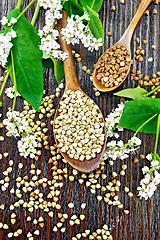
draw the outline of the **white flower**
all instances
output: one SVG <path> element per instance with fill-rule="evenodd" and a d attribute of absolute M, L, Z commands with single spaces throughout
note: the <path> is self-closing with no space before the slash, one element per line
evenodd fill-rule
<path fill-rule="evenodd" d="M 40 5 L 40 6 L 44 8 L 45 9 L 50 9 L 54 11 L 59 10 L 63 9 L 62 8 L 61 1 L 59 0 L 53 0 L 55 1 L 51 0 L 40 0 L 38 1 Z"/>
<path fill-rule="evenodd" d="M 10 23 L 11 25 L 17 22 L 17 19 L 13 17 L 12 17 L 10 21 Z"/>
<path fill-rule="evenodd" d="M 153 160 L 152 162 L 151 160 L 151 166 L 154 167 L 158 167 L 159 163 L 157 160 Z"/>
<path fill-rule="evenodd" d="M 152 154 L 149 154 L 145 157 L 150 161 L 152 160 Z"/>
<path fill-rule="evenodd" d="M 142 168 L 143 174 L 144 174 L 144 178 L 140 181 L 140 186 L 136 189 L 140 192 L 139 193 L 140 198 L 145 198 L 145 200 L 146 200 L 152 196 L 157 188 L 157 187 L 160 182 L 160 175 L 157 171 L 156 169 L 159 169 L 160 166 L 158 161 L 156 160 L 152 160 L 153 158 L 151 154 L 149 154 L 145 157 L 150 161 L 151 161 L 151 167 L 150 169 L 147 167 L 146 166 Z"/>
<path fill-rule="evenodd" d="M 136 137 L 132 137 L 131 140 L 132 143 L 136 145 L 141 145 L 141 140 L 140 139 Z"/>
<path fill-rule="evenodd" d="M 83 16 L 79 17 L 78 15 L 74 16 L 72 15 L 67 21 L 68 23 L 66 27 L 61 30 L 61 34 L 62 34 L 64 39 L 66 40 L 68 44 L 71 43 L 74 45 L 75 44 L 79 43 L 79 39 L 83 43 L 85 47 L 92 51 L 95 49 L 96 50 L 98 50 L 99 47 L 102 46 L 102 40 L 101 38 L 97 39 L 94 37 L 89 27 L 85 25 L 84 26 L 83 20 L 89 19 L 88 16 L 87 12 L 85 12 Z M 77 20 L 74 20 L 75 19 Z"/>
<path fill-rule="evenodd" d="M 43 31 L 39 29 L 39 35 L 41 39 L 41 41 L 40 50 L 41 50 L 51 57 L 57 58 L 63 61 L 68 57 L 68 55 L 60 50 L 60 46 L 57 42 L 58 36 L 58 31 L 54 29 L 54 24 L 57 20 L 58 19 L 62 18 L 62 16 L 61 11 L 63 7 L 60 0 L 54 0 L 56 1 L 48 0 L 39 0 L 39 3 L 43 8 L 47 10 L 45 16 L 45 26 L 43 27 Z M 78 15 L 73 15 L 69 18 L 67 20 L 67 26 L 61 30 L 61 33 L 68 44 L 72 43 L 73 45 L 75 44 L 79 44 L 80 40 L 84 45 L 84 46 L 88 48 L 88 50 L 92 50 L 94 49 L 98 50 L 99 47 L 102 46 L 102 39 L 96 39 L 93 35 L 91 31 L 88 26 L 87 26 L 82 22 L 85 20 L 89 20 L 89 18 L 87 12 L 85 12 L 83 16 L 79 17 Z"/>
<path fill-rule="evenodd" d="M 8 19 L 4 16 L 3 15 L 1 22 L 3 26 L 7 24 L 8 23 Z"/>
<path fill-rule="evenodd" d="M 122 147 L 124 144 L 122 140 L 121 140 L 117 142 L 117 145 L 120 147 Z"/>
<path fill-rule="evenodd" d="M 107 143 L 107 147 L 111 146 L 113 146 L 111 147 L 116 146 L 116 141 L 112 141 Z"/>
<path fill-rule="evenodd" d="M 18 146 L 19 151 L 21 156 L 24 156 L 25 158 L 29 156 L 30 158 L 34 158 L 35 157 L 36 149 L 37 145 L 36 136 L 32 135 L 28 135 L 30 136 L 27 136 L 23 138 L 23 137 L 19 140 L 17 144 Z"/>
<path fill-rule="evenodd" d="M 122 160 L 128 158 L 129 156 L 128 154 L 132 152 L 135 152 L 136 149 L 141 142 L 141 140 L 135 137 L 128 141 L 129 142 L 125 144 L 122 140 L 117 141 L 108 141 L 105 155 L 105 159 L 110 158 L 111 158 L 114 160 L 118 158 Z M 106 132 L 107 138 L 110 137 L 119 138 L 119 134 L 114 130 L 123 131 L 123 129 L 118 126 L 125 104 L 123 102 L 117 105 L 119 106 L 107 116 L 105 120 L 106 124 Z"/>
<path fill-rule="evenodd" d="M 12 87 L 7 88 L 6 87 L 5 92 L 7 96 L 8 97 L 12 99 L 14 98 L 14 94 L 15 90 L 14 92 L 14 86 Z M 16 94 L 17 97 L 20 96 L 20 95 L 17 91 Z"/>
<path fill-rule="evenodd" d="M 16 32 L 12 29 L 9 33 L 8 31 L 8 35 L 12 37 L 12 38 L 16 38 L 17 36 Z"/>
<path fill-rule="evenodd" d="M 39 35 L 41 39 L 44 33 L 43 32 L 43 30 L 39 29 L 38 31 L 38 35 Z"/>
<path fill-rule="evenodd" d="M 98 48 L 102 46 L 102 38 L 96 39 L 97 38 L 93 38 L 92 48 L 96 48 L 94 49 L 96 50 L 100 49 Z"/>
<path fill-rule="evenodd" d="M 9 56 L 10 50 L 12 48 L 13 44 L 11 43 L 11 39 L 12 35 L 14 38 L 15 36 L 16 38 L 15 33 L 12 29 L 12 31 L 7 33 L 8 34 L 0 34 L 0 66 L 1 64 L 4 68 L 5 66 L 6 65 L 8 56 Z"/>
<path fill-rule="evenodd" d="M 19 139 L 17 143 L 18 149 L 20 153 L 20 156 L 24 156 L 25 158 L 29 156 L 29 157 L 33 158 L 35 157 L 37 144 L 36 136 L 32 133 L 30 125 L 29 127 L 29 122 L 24 118 L 20 118 L 20 113 L 16 111 L 11 112 L 10 110 L 6 115 L 7 115 L 7 119 L 5 119 L 4 118 L 3 123 L 10 134 L 15 137 L 19 137 Z"/>
<path fill-rule="evenodd" d="M 155 175 L 154 182 L 158 185 L 160 182 L 160 175 L 156 170 L 154 174 Z"/>
<path fill-rule="evenodd" d="M 144 166 L 142 169 L 143 174 L 148 173 L 149 169 L 147 166 Z"/>
<path fill-rule="evenodd" d="M 119 134 L 117 133 L 113 133 L 115 138 L 118 139 L 119 138 Z"/>
<path fill-rule="evenodd" d="M 146 199 L 147 201 L 148 197 L 147 195 L 146 197 L 146 193 L 144 188 L 139 186 L 140 187 L 137 187 L 138 192 L 139 191 L 138 195 L 142 198 L 142 197 Z"/>
<path fill-rule="evenodd" d="M 107 137 L 111 137 L 114 136 L 116 138 L 120 137 L 118 136 L 120 135 L 116 132 L 113 132 L 117 129 L 119 131 L 123 131 L 123 128 L 121 128 L 118 126 L 120 119 L 121 116 L 125 105 L 125 103 L 120 103 L 117 108 L 108 115 L 105 120 L 106 123 Z"/>

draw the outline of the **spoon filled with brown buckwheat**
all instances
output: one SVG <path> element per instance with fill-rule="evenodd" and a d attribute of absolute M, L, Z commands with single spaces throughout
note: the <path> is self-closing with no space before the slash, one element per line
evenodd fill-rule
<path fill-rule="evenodd" d="M 152 1 L 153 0 L 142 0 L 131 22 L 126 30 L 120 40 L 111 47 L 105 51 L 98 61 L 94 66 L 93 77 L 93 82 L 96 88 L 101 91 L 104 92 L 112 91 L 118 87 L 123 83 L 127 76 L 130 70 L 131 60 L 130 45 L 132 36 L 135 28 L 137 24 L 142 16 L 144 12 Z"/>

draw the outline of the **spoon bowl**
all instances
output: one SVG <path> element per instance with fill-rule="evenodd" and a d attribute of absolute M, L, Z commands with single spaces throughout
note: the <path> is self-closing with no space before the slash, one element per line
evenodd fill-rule
<path fill-rule="evenodd" d="M 65 77 L 65 90 L 60 102 L 64 99 L 64 94 L 69 90 L 76 92 L 74 91 L 81 91 L 84 95 L 90 99 L 88 95 L 82 90 L 78 82 L 75 69 L 74 64 L 72 53 L 71 45 L 68 45 L 64 39 L 62 37 L 61 33 L 61 29 L 65 27 L 67 23 L 67 18 L 68 16 L 66 11 L 62 9 L 62 12 L 63 18 L 59 20 L 57 24 L 57 28 L 59 32 L 59 41 L 61 48 L 62 51 L 67 53 L 68 54 L 68 58 L 63 61 Z M 59 143 L 60 142 L 56 139 L 56 135 L 54 132 L 55 141 L 58 148 L 64 158 L 71 166 L 80 171 L 85 172 L 90 172 L 96 169 L 100 163 L 103 157 L 106 146 L 106 134 L 105 121 L 103 117 L 104 126 L 103 129 L 103 134 L 105 134 L 104 144 L 103 145 L 100 153 L 96 155 L 96 157 L 89 160 L 84 159 L 83 161 L 77 160 L 73 158 L 70 158 L 66 153 L 62 152 L 60 148 L 58 147 Z M 60 104 L 59 102 L 59 104 L 56 111 L 54 119 L 53 129 L 55 129 L 55 119 L 59 116 L 60 112 L 59 113 Z M 101 112 L 99 108 L 99 113 L 101 113 Z"/>
<path fill-rule="evenodd" d="M 104 92 L 108 92 L 113 90 L 120 86 L 123 83 L 127 76 L 130 70 L 130 66 L 128 66 L 128 68 L 126 72 L 125 71 L 125 75 L 122 79 L 122 80 L 117 83 L 116 80 L 114 78 L 114 82 L 116 82 L 116 84 L 112 86 L 112 83 L 109 87 L 107 83 L 106 86 L 102 83 L 102 81 L 97 78 L 98 72 L 97 68 L 96 70 L 96 65 L 100 63 L 101 60 L 105 55 L 107 53 L 114 47 L 119 46 L 117 45 L 124 46 L 127 50 L 131 57 L 131 54 L 130 45 L 133 33 L 140 19 L 147 8 L 152 1 L 153 0 L 142 0 L 131 22 L 126 30 L 120 40 L 102 54 L 94 68 L 93 75 L 92 73 L 93 78 L 93 82 L 96 88 L 101 91 Z"/>

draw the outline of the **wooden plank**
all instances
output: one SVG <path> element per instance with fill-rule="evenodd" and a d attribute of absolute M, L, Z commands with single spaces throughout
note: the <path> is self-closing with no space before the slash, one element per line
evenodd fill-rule
<path fill-rule="evenodd" d="M 121 183 L 120 191 L 118 194 L 125 208 L 129 210 L 129 214 L 125 215 L 124 210 L 105 203 L 104 200 L 97 202 L 97 195 L 104 196 L 104 192 L 97 188 L 95 195 L 91 193 L 91 187 L 86 187 L 86 182 L 89 181 L 89 174 L 86 174 L 87 178 L 83 179 L 81 173 L 73 175 L 73 169 L 61 160 L 58 160 L 58 169 L 62 169 L 66 168 L 69 176 L 74 176 L 74 181 L 71 181 L 67 178 L 63 177 L 63 188 L 57 188 L 60 192 L 58 203 L 61 205 L 61 209 L 49 208 L 54 214 L 53 219 L 49 216 L 40 208 L 31 212 L 21 206 L 12 211 L 8 208 L 18 200 L 10 191 L 12 187 L 16 188 L 16 177 L 27 175 L 31 181 L 32 175 L 30 172 L 32 162 L 42 171 L 39 178 L 46 178 L 53 180 L 54 170 L 52 169 L 55 165 L 47 163 L 52 156 L 48 150 L 42 149 L 42 153 L 38 161 L 29 159 L 20 158 L 16 145 L 16 139 L 5 137 L 5 141 L 0 143 L 0 153 L 8 152 L 9 156 L 0 160 L 0 179 L 4 179 L 3 172 L 7 169 L 10 159 L 14 159 L 13 171 L 9 174 L 10 179 L 9 186 L 6 191 L 0 193 L 0 205 L 5 204 L 5 209 L 0 211 L 0 222 L 9 224 L 9 230 L 0 229 L 0 240 L 6 240 L 8 231 L 15 231 L 20 227 L 23 232 L 21 236 L 13 239 L 27 239 L 27 232 L 33 233 L 38 228 L 41 234 L 33 239 L 49 240 L 50 239 L 66 240 L 76 236 L 76 234 L 85 232 L 87 228 L 91 233 L 102 228 L 104 224 L 107 224 L 114 240 L 131 239 L 137 240 L 142 239 L 147 240 L 160 239 L 160 188 L 155 194 L 152 199 L 148 201 L 140 200 L 138 196 L 137 187 L 142 176 L 141 169 L 143 165 L 148 164 L 145 160 L 140 159 L 138 163 L 133 163 L 134 157 L 139 157 L 140 154 L 146 154 L 154 150 L 154 135 L 140 134 L 140 138 L 143 139 L 143 144 L 136 154 L 131 155 L 129 159 L 123 161 L 119 160 L 115 161 L 114 166 L 110 166 L 106 161 L 104 168 L 100 173 L 107 174 L 107 178 L 103 180 L 101 176 L 97 177 L 97 182 L 105 187 L 112 178 L 111 174 L 113 170 L 118 173 L 118 177 Z M 117 107 L 118 99 L 111 93 L 101 93 L 100 97 L 95 97 L 92 83 L 89 79 L 89 75 L 83 72 L 81 68 L 85 65 L 92 70 L 94 64 L 103 52 L 119 39 L 128 25 L 136 10 L 140 1 L 126 0 L 124 4 L 120 4 L 120 0 L 106 0 L 103 4 L 100 14 L 105 33 L 105 44 L 99 51 L 90 53 L 87 52 L 82 45 L 73 47 L 76 51 L 80 53 L 83 59 L 80 63 L 75 62 L 75 66 L 80 84 L 82 88 L 100 107 L 105 117 L 113 109 Z M 134 61 L 133 68 L 142 72 L 144 76 L 147 75 L 151 76 L 159 70 L 160 51 L 159 50 L 159 26 L 160 22 L 159 17 L 160 6 L 152 3 L 149 8 L 149 16 L 144 15 L 137 27 L 131 43 L 132 55 L 132 59 L 135 59 L 135 51 L 139 44 L 135 43 L 134 38 L 138 36 L 145 51 L 144 60 L 141 64 Z M 57 86 L 52 69 L 44 68 L 44 85 L 47 95 L 54 94 Z M 17 1 L 13 0 L 8 1 L 2 0 L 0 3 L 0 19 L 16 6 Z M 53 232 L 53 227 L 59 222 L 58 213 L 68 213 L 68 219 L 64 221 L 65 233 L 57 232 Z M 80 225 L 70 226 L 69 221 L 73 214 L 79 215 L 83 213 L 86 217 Z M 49 146 L 54 145 L 52 126 L 45 116 L 43 120 L 47 125 Z M 3 118 L 8 110 L 8 106 L 12 106 L 12 101 L 3 94 L 2 98 L 3 106 L 2 112 Z M 129 75 L 127 79 L 117 90 L 137 86 L 137 81 L 131 81 Z M 46 188 L 41 185 L 38 188 L 43 195 L 46 202 L 49 191 L 49 184 Z M 121 137 L 124 141 L 128 141 L 133 135 L 131 131 L 125 131 L 121 133 Z M 33 224 L 33 220 L 38 218 L 44 216 L 44 227 Z M 36 26 L 44 26 L 44 11 L 40 11 L 39 21 Z M 10 217 L 14 210 L 17 216 L 15 225 L 11 227 Z M 119 175 L 123 163 L 127 165 L 126 175 L 123 177 Z M 24 14 L 31 20 L 35 4 Z M 18 98 L 16 108 L 21 111 L 23 108 L 23 101 Z M 124 191 L 126 185 L 134 195 L 131 199 Z M 18 162 L 22 162 L 24 166 L 22 170 L 18 169 Z M 29 197 L 29 193 L 23 195 L 23 200 L 28 201 Z M 74 202 L 74 209 L 68 208 L 68 203 Z M 24 0 L 22 6 L 23 9 L 30 1 Z M 55 109 L 60 98 L 53 100 Z M 0 129 L 0 135 L 5 136 L 5 129 Z M 154 58 L 153 64 L 148 62 L 149 56 Z M 86 208 L 81 210 L 80 206 L 82 203 L 86 203 Z M 142 44 L 142 39 L 146 39 L 149 43 L 145 45 Z M 153 16 L 152 12 L 155 7 L 157 10 L 157 14 Z M 112 37 L 107 37 L 106 34 L 109 31 L 113 34 Z M 157 47 L 154 52 L 151 47 L 154 43 Z M 110 10 L 114 4 L 116 8 L 116 12 Z M 0 75 L 4 74 L 4 70 L 0 67 Z M 31 216 L 32 221 L 26 221 L 28 216 Z M 7 87 L 12 86 L 11 81 L 8 81 Z M 81 185 L 78 180 L 82 178 L 84 181 Z M 83 237 L 80 239 L 89 239 L 89 237 Z"/>

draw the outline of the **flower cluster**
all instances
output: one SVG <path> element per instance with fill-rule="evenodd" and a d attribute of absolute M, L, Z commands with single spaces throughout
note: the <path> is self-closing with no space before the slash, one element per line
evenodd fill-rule
<path fill-rule="evenodd" d="M 31 127 L 29 126 L 29 122 L 25 119 L 20 116 L 20 112 L 16 111 L 8 111 L 6 115 L 7 117 L 8 118 L 3 120 L 3 124 L 5 125 L 7 130 L 10 135 L 15 137 L 19 137 L 20 139 L 18 142 L 18 147 L 20 154 L 20 155 L 25 157 L 29 156 L 32 158 L 36 157 L 35 156 L 37 144 L 36 140 L 36 136 L 32 135 Z"/>
<path fill-rule="evenodd" d="M 12 38 L 16 38 L 16 36 L 17 36 L 15 31 L 12 29 L 11 31 L 5 34 L 1 33 L 0 36 L 0 65 L 2 65 L 4 67 L 6 65 L 8 56 L 9 56 L 10 50 L 11 49 L 13 45 L 11 41 Z"/>
<path fill-rule="evenodd" d="M 17 22 L 17 19 L 13 17 L 11 19 L 9 23 L 8 20 L 5 16 L 3 16 L 1 22 L 3 26 L 6 25 L 11 26 Z"/>
<path fill-rule="evenodd" d="M 45 14 L 45 25 L 43 28 L 43 30 L 39 30 L 39 35 L 41 39 L 41 42 L 40 49 L 44 52 L 51 57 L 57 58 L 63 61 L 64 60 L 68 57 L 67 53 L 63 52 L 60 50 L 60 46 L 57 42 L 59 33 L 57 32 L 59 31 L 54 29 L 54 25 L 58 19 L 61 19 L 62 17 L 61 11 L 63 7 L 60 0 L 54 0 L 56 1 L 48 0 L 39 0 L 39 2 L 40 6 L 47 10 Z M 68 44 L 72 43 L 73 44 L 79 43 L 80 41 L 81 40 L 85 47 L 89 50 L 94 50 L 92 49 L 98 50 L 99 47 L 102 46 L 102 40 L 101 38 L 97 39 L 94 37 L 88 25 L 86 26 L 82 21 L 89 20 L 88 16 L 89 15 L 85 12 L 83 16 L 79 17 L 78 15 L 73 15 L 67 20 L 68 22 L 66 27 L 62 29 L 61 33 Z"/>
<path fill-rule="evenodd" d="M 160 182 L 160 173 L 157 171 L 160 170 L 160 162 L 158 157 L 153 155 L 154 154 L 149 154 L 145 157 L 150 161 L 151 161 L 151 167 L 144 166 L 142 169 L 143 175 L 144 173 L 144 177 L 140 182 L 140 186 L 136 189 L 139 191 L 139 195 L 141 199 L 143 198 L 146 200 L 152 196 L 157 188 L 157 187 Z M 141 143 L 140 139 L 134 136 L 127 142 L 129 143 L 125 143 L 121 140 L 117 141 L 113 140 L 107 143 L 107 145 L 105 155 L 105 159 L 112 158 L 110 159 L 115 160 L 118 158 L 122 160 L 129 157 L 129 153 L 133 152 L 138 148 Z M 106 129 L 107 137 L 114 137 L 118 139 L 119 135 L 116 130 L 123 131 L 123 129 L 118 126 L 125 104 L 126 103 L 120 103 L 117 108 L 109 114 L 105 120 L 106 120 Z"/>
<path fill-rule="evenodd" d="M 128 139 L 128 143 L 125 143 L 121 140 L 116 141 L 116 140 L 113 140 L 107 143 L 107 145 L 105 155 L 105 159 L 111 158 L 111 159 L 115 160 L 118 158 L 122 160 L 127 158 L 129 157 L 129 153 L 134 152 L 139 145 L 141 144 L 141 140 L 140 139 L 136 137 L 132 137 L 129 141 Z M 123 128 L 121 128 L 118 126 L 125 104 L 126 103 L 121 102 L 116 109 L 109 114 L 105 120 L 106 124 L 106 132 L 107 138 L 110 137 L 114 137 L 117 139 L 119 138 L 119 135 L 117 131 L 123 131 Z"/>
<path fill-rule="evenodd" d="M 44 8 L 45 10 L 48 9 L 49 9 L 56 12 L 55 15 L 57 14 L 58 16 L 59 14 L 62 9 L 61 0 L 53 0 L 55 1 L 51 0 L 40 0 L 38 1 L 40 6 Z M 56 20 L 56 15 L 55 18 Z"/>
<path fill-rule="evenodd" d="M 43 28 L 43 30 L 39 30 L 39 35 L 41 39 L 41 41 L 40 50 L 41 50 L 51 57 L 57 58 L 63 61 L 64 60 L 68 57 L 68 55 L 60 50 L 60 46 L 57 42 L 58 36 L 58 30 L 54 29 L 54 24 L 57 20 L 58 19 L 62 18 L 62 14 L 60 13 L 63 7 L 62 8 L 61 1 L 59 0 L 52 1 L 50 0 L 39 0 L 39 4 L 45 9 L 48 9 L 45 14 L 45 25 Z"/>
<path fill-rule="evenodd" d="M 31 157 L 29 158 L 34 158 L 36 153 L 36 149 L 37 145 L 36 136 L 32 135 L 27 135 L 29 136 L 23 137 L 17 142 L 17 144 L 20 154 L 20 156 L 24 156 L 26 159 L 28 155 L 29 156 Z"/>
<path fill-rule="evenodd" d="M 8 97 L 12 99 L 14 98 L 14 92 L 15 94 L 14 87 L 15 86 L 7 88 L 6 87 L 5 92 L 7 96 Z M 16 97 L 21 96 L 17 91 L 16 93 Z"/>
<path fill-rule="evenodd" d="M 113 158 L 111 159 L 116 160 L 118 158 L 122 160 L 128 158 L 129 156 L 128 154 L 135 151 L 137 147 L 141 144 L 141 140 L 140 139 L 136 137 L 132 137 L 129 141 L 128 139 L 128 143 L 125 143 L 121 140 L 117 141 L 118 142 L 114 141 L 108 142 L 107 145 L 105 154 L 105 158 Z"/>
<path fill-rule="evenodd" d="M 30 128 L 28 123 L 24 118 L 23 120 L 20 116 L 20 113 L 17 111 L 8 111 L 6 115 L 7 117 L 8 118 L 3 120 L 3 124 L 5 125 L 7 130 L 8 130 L 9 134 L 13 135 L 15 137 L 19 137 L 23 136 L 24 137 L 31 133 L 31 128 Z"/>
<path fill-rule="evenodd" d="M 82 45 L 83 43 L 85 47 L 92 51 L 95 49 L 96 50 L 98 50 L 99 47 L 102 46 L 102 40 L 101 38 L 97 39 L 94 37 L 89 27 L 89 26 L 84 24 L 83 21 L 87 20 L 88 22 L 89 18 L 87 12 L 84 12 L 84 15 L 80 17 L 81 16 L 75 15 L 75 16 L 73 15 L 69 18 L 68 18 L 66 27 L 62 29 L 61 34 L 63 35 L 63 39 L 65 39 L 69 45 L 71 42 L 74 46 L 74 44 L 79 44 L 81 39 Z"/>
<path fill-rule="evenodd" d="M 106 131 L 107 137 L 113 137 L 113 136 L 118 139 L 119 135 L 116 131 L 116 130 L 121 131 L 123 131 L 123 128 L 121 128 L 118 126 L 121 116 L 122 115 L 125 104 L 124 102 L 120 102 L 122 103 L 118 104 L 118 107 L 107 116 L 105 120 L 106 124 Z"/>
<path fill-rule="evenodd" d="M 146 200 L 152 196 L 157 188 L 157 187 L 160 182 L 160 173 L 159 175 L 158 171 L 160 168 L 160 164 L 158 160 L 154 159 L 154 156 L 152 154 L 148 154 L 146 157 L 150 162 L 151 160 L 151 167 L 144 166 L 142 169 L 143 175 L 144 173 L 144 177 L 140 182 L 140 186 L 136 189 L 139 191 L 139 195 L 141 199 L 144 198 Z"/>

